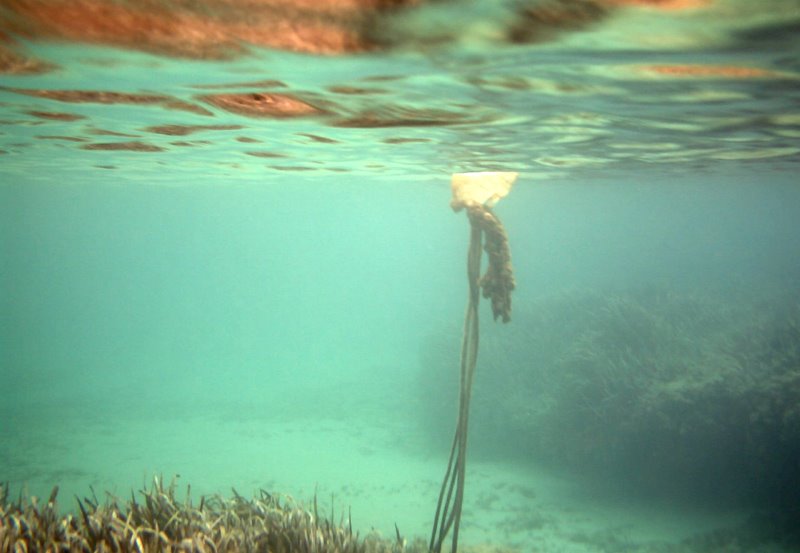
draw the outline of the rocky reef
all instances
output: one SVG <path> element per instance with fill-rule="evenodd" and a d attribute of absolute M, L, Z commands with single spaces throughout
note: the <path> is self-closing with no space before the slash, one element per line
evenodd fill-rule
<path fill-rule="evenodd" d="M 607 294 L 585 292 L 565 293 L 518 306 L 514 323 L 485 337 L 476 377 L 471 440 L 476 455 L 501 454 L 548 465 L 635 490 L 697 500 L 763 506 L 795 517 L 800 493 L 800 307 L 796 293 L 726 293 L 713 296 L 662 290 Z M 441 400 L 442 390 L 448 390 L 455 371 L 448 359 L 454 346 L 443 336 L 432 336 L 422 352 L 423 373 L 420 377 L 423 420 L 452 418 L 453 404 Z"/>

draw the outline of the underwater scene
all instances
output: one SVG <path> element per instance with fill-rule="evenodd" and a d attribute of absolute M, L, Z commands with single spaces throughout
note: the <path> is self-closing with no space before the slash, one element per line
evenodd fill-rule
<path fill-rule="evenodd" d="M 34 551 L 400 553 L 781 553 L 800 550 L 800 5 L 795 0 L 3 0 L 0 4 L 0 553 Z"/>

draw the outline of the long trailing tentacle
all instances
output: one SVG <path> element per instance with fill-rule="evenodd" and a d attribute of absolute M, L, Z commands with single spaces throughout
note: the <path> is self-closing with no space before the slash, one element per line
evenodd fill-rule
<path fill-rule="evenodd" d="M 451 529 L 453 530 L 451 553 L 456 553 L 464 495 L 469 411 L 473 379 L 478 354 L 479 336 L 478 306 L 481 294 L 490 299 L 495 320 L 500 317 L 504 323 L 509 321 L 511 308 L 510 293 L 515 288 L 507 236 L 502 224 L 488 206 L 479 204 L 465 205 L 471 228 L 467 267 L 469 289 L 468 306 L 465 314 L 460 363 L 461 367 L 458 419 L 445 475 L 440 489 L 429 547 L 430 553 L 440 553 L 443 543 Z M 482 245 L 490 259 L 485 276 L 480 276 Z"/>
<path fill-rule="evenodd" d="M 461 369 L 458 419 L 446 473 L 441 486 L 429 548 L 433 553 L 440 553 L 442 545 L 451 528 L 453 529 L 453 553 L 456 549 L 464 492 L 469 407 L 474 370 L 477 359 L 479 330 L 477 309 L 480 298 L 480 269 L 482 253 L 482 230 L 478 225 L 472 225 L 468 255 L 467 270 L 469 285 L 469 298 L 465 318 L 461 354 Z"/>

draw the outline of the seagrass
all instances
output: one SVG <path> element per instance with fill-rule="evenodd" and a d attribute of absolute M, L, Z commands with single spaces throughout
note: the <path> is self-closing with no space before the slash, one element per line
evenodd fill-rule
<path fill-rule="evenodd" d="M 102 503 L 94 495 L 77 500 L 78 510 L 76 514 L 59 514 L 57 503 L 58 487 L 54 488 L 47 502 L 41 502 L 35 497 L 9 501 L 8 485 L 0 485 L 0 553 L 56 552 L 60 551 L 138 553 L 161 552 L 213 553 L 258 552 L 285 553 L 400 553 L 405 544 L 398 531 L 396 540 L 386 540 L 372 534 L 362 538 L 353 532 L 349 514 L 335 521 L 333 511 L 329 517 L 319 515 L 315 496 L 312 509 L 306 509 L 292 499 L 275 495 L 262 489 L 254 499 L 246 499 L 233 490 L 233 497 L 203 496 L 195 505 L 188 487 L 184 500 L 177 499 L 175 482 L 165 487 L 161 479 L 155 478 L 151 486 L 125 502 L 111 496 Z"/>

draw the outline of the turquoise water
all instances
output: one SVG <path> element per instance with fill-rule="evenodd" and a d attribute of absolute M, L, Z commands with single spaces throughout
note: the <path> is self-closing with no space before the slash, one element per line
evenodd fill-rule
<path fill-rule="evenodd" d="M 467 221 L 449 209 L 451 172 L 505 170 L 521 172 L 513 191 L 495 208 L 509 235 L 517 283 L 511 324 L 494 324 L 484 305 L 461 543 L 550 552 L 642 551 L 717 531 L 734 533 L 754 513 L 774 523 L 766 538 L 744 542 L 744 550 L 791 550 L 792 502 L 797 498 L 799 359 L 800 191 L 796 183 L 800 148 L 798 39 L 773 31 L 767 13 L 711 18 L 632 11 L 593 28 L 542 45 L 512 46 L 461 37 L 442 49 L 407 47 L 380 54 L 321 57 L 263 50 L 226 62 L 192 61 L 80 44 L 25 42 L 26 53 L 60 66 L 48 74 L 2 76 L 0 109 L 0 479 L 40 497 L 59 484 L 62 509 L 92 488 L 125 497 L 159 474 L 192 485 L 193 493 L 250 493 L 265 487 L 308 501 L 315 492 L 341 509 L 351 506 L 354 528 L 427 536 L 455 420 L 455 392 L 466 285 Z M 266 78 L 284 83 L 275 89 L 328 107 L 329 114 L 298 118 L 254 118 L 216 108 L 198 97 L 213 92 L 251 92 Z M 209 111 L 210 115 L 154 104 L 67 102 L 30 94 L 36 90 L 92 90 L 165 95 Z M 86 147 L 134 141 L 153 151 Z M 776 3 L 784 17 L 798 14 L 790 3 Z M 185 134 L 165 134 L 164 125 L 186 126 Z"/>

